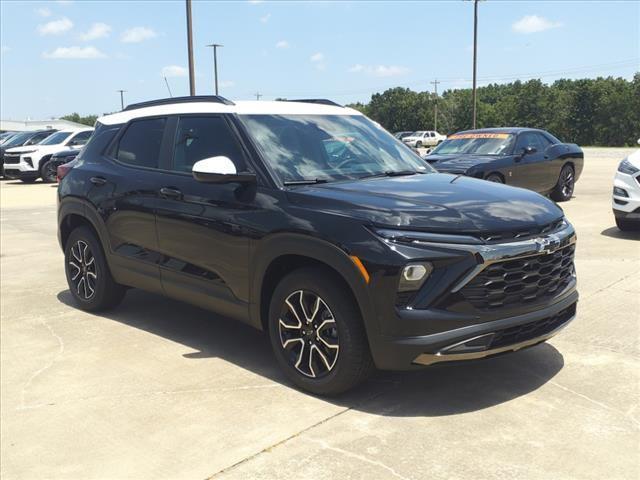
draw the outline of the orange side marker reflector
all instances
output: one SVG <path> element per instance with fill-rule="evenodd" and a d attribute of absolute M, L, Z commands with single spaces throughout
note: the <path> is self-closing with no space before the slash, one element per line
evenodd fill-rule
<path fill-rule="evenodd" d="M 367 284 L 370 282 L 370 277 L 365 267 L 361 261 L 357 256 L 351 255 L 350 257 L 353 262 L 359 270 L 364 279 Z"/>

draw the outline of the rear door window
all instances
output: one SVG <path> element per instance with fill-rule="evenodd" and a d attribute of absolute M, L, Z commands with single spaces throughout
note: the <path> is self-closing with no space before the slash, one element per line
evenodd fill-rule
<path fill-rule="evenodd" d="M 158 168 L 160 160 L 161 146 L 166 123 L 166 118 L 155 118 L 134 121 L 129 125 L 119 141 L 114 155 L 117 160 L 129 165 L 150 168 Z"/>

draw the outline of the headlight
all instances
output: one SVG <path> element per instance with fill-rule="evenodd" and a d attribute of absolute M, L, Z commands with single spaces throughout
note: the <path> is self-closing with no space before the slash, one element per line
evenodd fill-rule
<path fill-rule="evenodd" d="M 626 157 L 625 159 L 623 159 L 619 165 L 618 170 L 619 172 L 624 173 L 629 175 L 633 175 L 638 172 L 640 171 L 640 169 L 639 169 L 634 166 L 630 163 Z"/>
<path fill-rule="evenodd" d="M 398 287 L 398 292 L 415 291 L 420 289 L 433 270 L 433 265 L 428 262 L 423 262 L 421 263 L 412 263 L 405 266 L 402 270 Z"/>
<path fill-rule="evenodd" d="M 618 187 L 614 187 L 613 190 L 614 197 L 615 196 L 623 197 L 627 197 L 629 196 L 626 190 L 623 189 Z"/>

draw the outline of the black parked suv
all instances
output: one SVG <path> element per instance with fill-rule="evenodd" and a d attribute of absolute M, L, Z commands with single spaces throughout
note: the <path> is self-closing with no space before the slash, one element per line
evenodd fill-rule
<path fill-rule="evenodd" d="M 437 173 L 401 142 L 358 112 L 326 101 L 270 102 L 231 102 L 220 97 L 186 97 L 137 104 L 98 120 L 95 133 L 59 185 L 59 233 L 69 288 L 81 308 L 92 311 L 117 306 L 130 286 L 180 299 L 268 331 L 278 363 L 297 386 L 318 394 L 337 394 L 364 380 L 373 369 L 408 369 L 436 363 L 480 358 L 528 347 L 545 341 L 575 318 L 577 297 L 574 263 L 575 231 L 555 204 L 534 192 L 467 177 Z"/>

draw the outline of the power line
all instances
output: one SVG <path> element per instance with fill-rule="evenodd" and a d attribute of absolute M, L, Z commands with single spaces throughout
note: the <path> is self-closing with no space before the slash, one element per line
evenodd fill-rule
<path fill-rule="evenodd" d="M 193 52 L 192 25 L 192 9 L 191 0 L 186 0 L 186 9 L 187 31 L 188 62 L 189 68 L 189 77 L 190 95 L 193 96 L 195 95 L 195 72 Z"/>
<path fill-rule="evenodd" d="M 210 47 L 214 48 L 213 49 L 214 63 L 214 85 L 215 95 L 218 95 L 218 78 L 217 57 L 217 48 L 219 47 L 223 47 L 223 45 L 213 43 L 205 46 Z"/>
<path fill-rule="evenodd" d="M 263 94 L 262 94 L 258 92 L 255 93 L 256 100 L 258 100 L 259 101 L 262 96 L 263 98 Z"/>
<path fill-rule="evenodd" d="M 164 76 L 165 83 L 169 93 L 169 97 L 172 97 L 172 93 L 166 76 Z"/>

